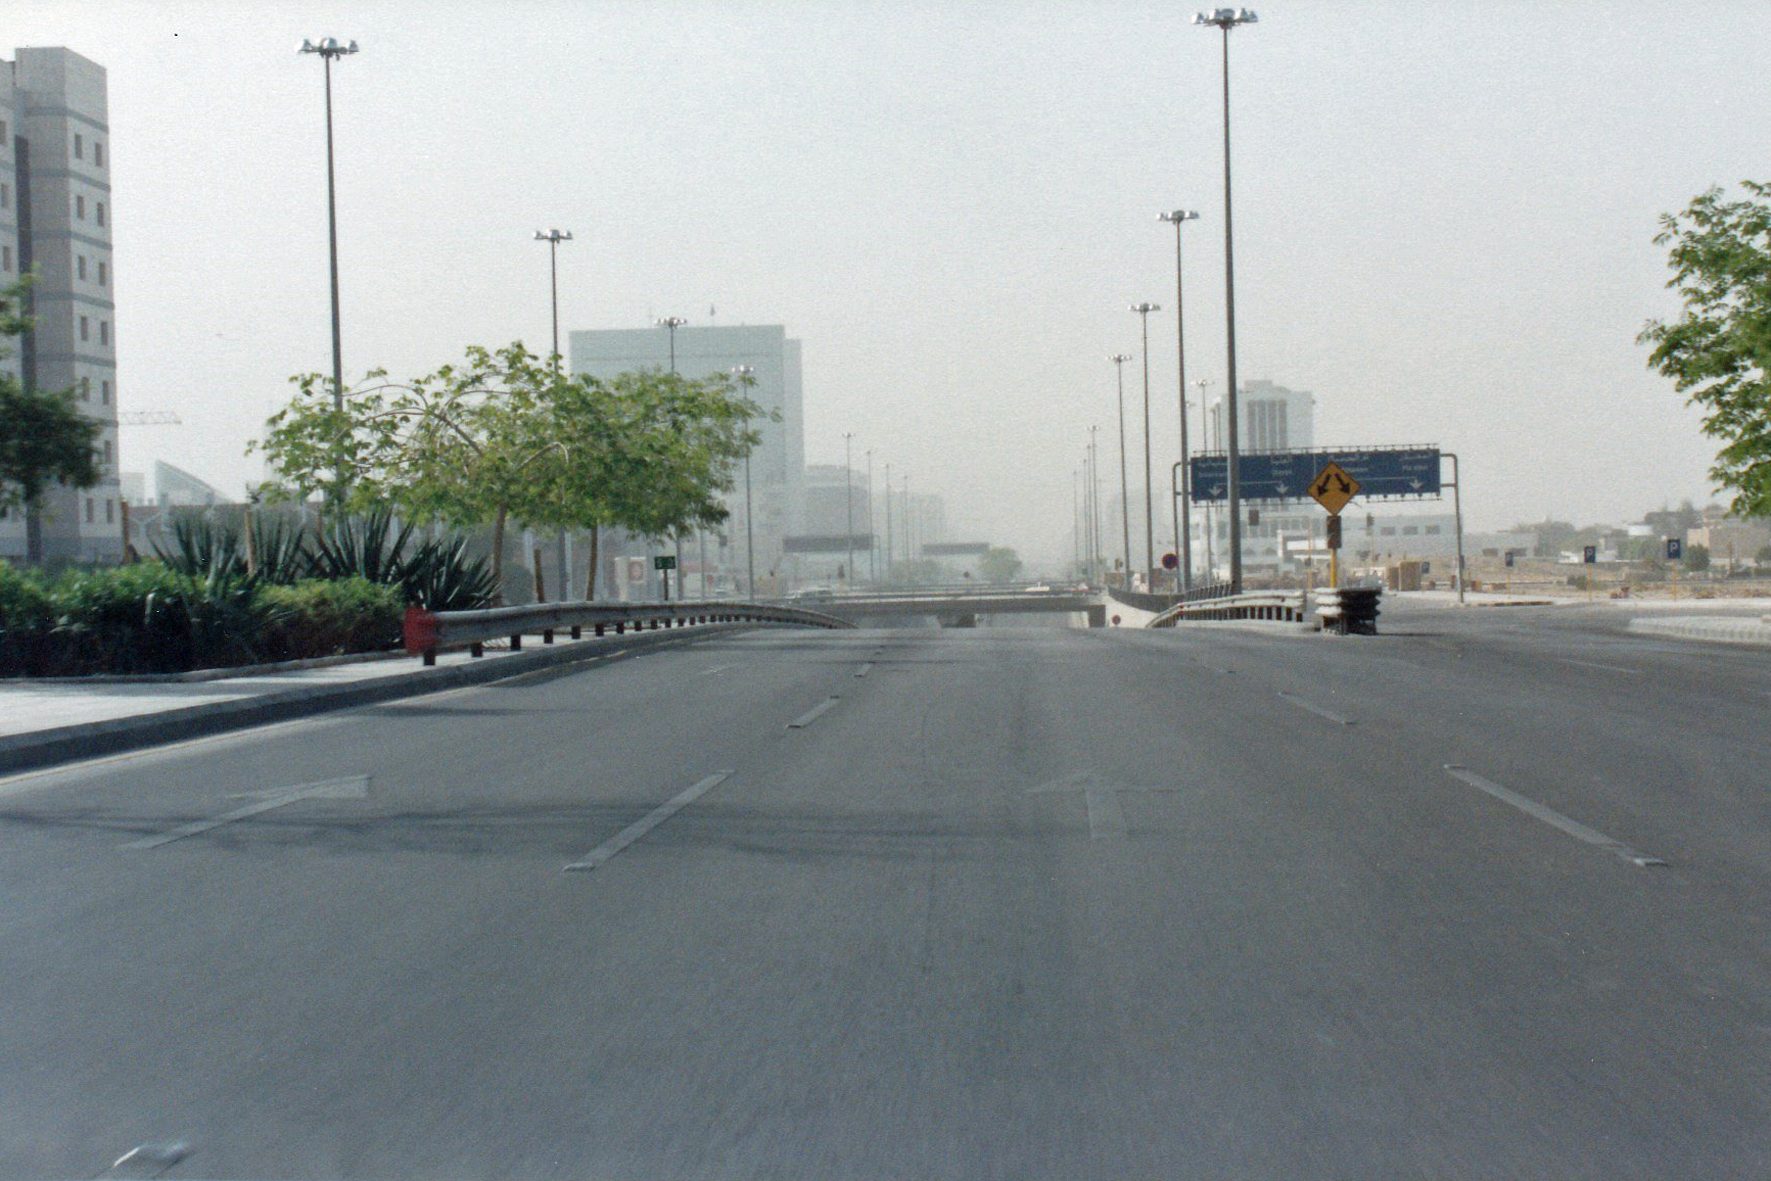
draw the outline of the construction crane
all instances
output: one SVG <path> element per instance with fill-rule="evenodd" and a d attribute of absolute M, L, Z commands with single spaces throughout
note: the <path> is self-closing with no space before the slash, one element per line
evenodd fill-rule
<path fill-rule="evenodd" d="M 174 412 L 156 411 L 138 411 L 134 412 L 120 412 L 117 417 L 118 425 L 142 426 L 155 425 L 182 425 L 182 419 Z"/>

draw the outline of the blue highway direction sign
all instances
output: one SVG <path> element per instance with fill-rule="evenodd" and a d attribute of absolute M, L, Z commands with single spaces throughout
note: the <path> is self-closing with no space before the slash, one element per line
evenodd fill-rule
<path fill-rule="evenodd" d="M 1310 495 L 1311 484 L 1329 463 L 1337 464 L 1359 487 L 1359 498 L 1436 497 L 1441 493 L 1439 449 L 1435 448 L 1380 449 L 1245 453 L 1239 456 L 1240 498 L 1246 501 L 1300 500 Z M 1227 457 L 1220 453 L 1197 455 L 1188 460 L 1193 500 L 1202 504 L 1228 500 Z"/>

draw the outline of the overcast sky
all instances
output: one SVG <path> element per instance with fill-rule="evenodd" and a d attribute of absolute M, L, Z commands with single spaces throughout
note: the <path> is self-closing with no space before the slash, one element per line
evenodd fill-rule
<path fill-rule="evenodd" d="M 1188 376 L 1224 380 L 1220 38 L 1175 1 L 887 3 L 55 3 L 12 0 L 4 33 L 10 45 L 67 45 L 109 70 L 121 408 L 178 412 L 185 425 L 125 428 L 124 468 L 164 458 L 234 492 L 260 471 L 242 452 L 297 372 L 330 367 L 321 63 L 293 52 L 302 37 L 356 38 L 363 50 L 334 69 L 346 378 L 374 365 L 412 376 L 458 356 L 464 344 L 548 340 L 547 257 L 532 231 L 556 225 L 577 237 L 560 251 L 562 329 L 639 326 L 668 313 L 704 323 L 783 323 L 805 346 L 807 461 L 841 461 L 842 432 L 948 500 L 952 532 L 1013 545 L 1032 558 L 1069 556 L 1071 483 L 1091 422 L 1114 429 L 1111 352 L 1139 352 L 1134 301 L 1149 300 L 1157 470 L 1165 473 L 1175 450 L 1174 239 L 1159 210 L 1197 208 L 1186 238 Z M 1771 178 L 1771 3 L 1372 3 L 1286 0 L 1231 36 L 1239 375 L 1315 392 L 1319 444 L 1433 443 L 1462 454 L 1471 528 L 1546 516 L 1622 522 L 1664 502 L 1706 498 L 1713 445 L 1633 340 L 1647 318 L 1674 314 L 1655 220 L 1712 184 Z"/>

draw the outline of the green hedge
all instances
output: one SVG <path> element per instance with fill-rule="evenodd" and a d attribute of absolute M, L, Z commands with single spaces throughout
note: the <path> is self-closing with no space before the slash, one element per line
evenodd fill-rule
<path fill-rule="evenodd" d="M 0 562 L 0 676 L 64 676 L 106 673 L 163 673 L 390 648 L 398 645 L 403 597 L 400 588 L 376 585 L 360 578 L 306 581 L 279 587 L 217 568 L 200 578 L 152 560 L 98 571 L 71 571 L 51 581 Z"/>

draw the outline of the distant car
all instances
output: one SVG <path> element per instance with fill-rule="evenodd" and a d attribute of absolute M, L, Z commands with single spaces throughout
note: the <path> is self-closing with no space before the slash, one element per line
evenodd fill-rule
<path fill-rule="evenodd" d="M 829 587 L 810 587 L 792 593 L 788 597 L 791 601 L 814 602 L 832 601 L 835 597 L 835 592 Z"/>
<path fill-rule="evenodd" d="M 1025 593 L 1050 593 L 1054 590 L 1050 585 L 1043 583 L 1036 583 L 1025 587 Z"/>

